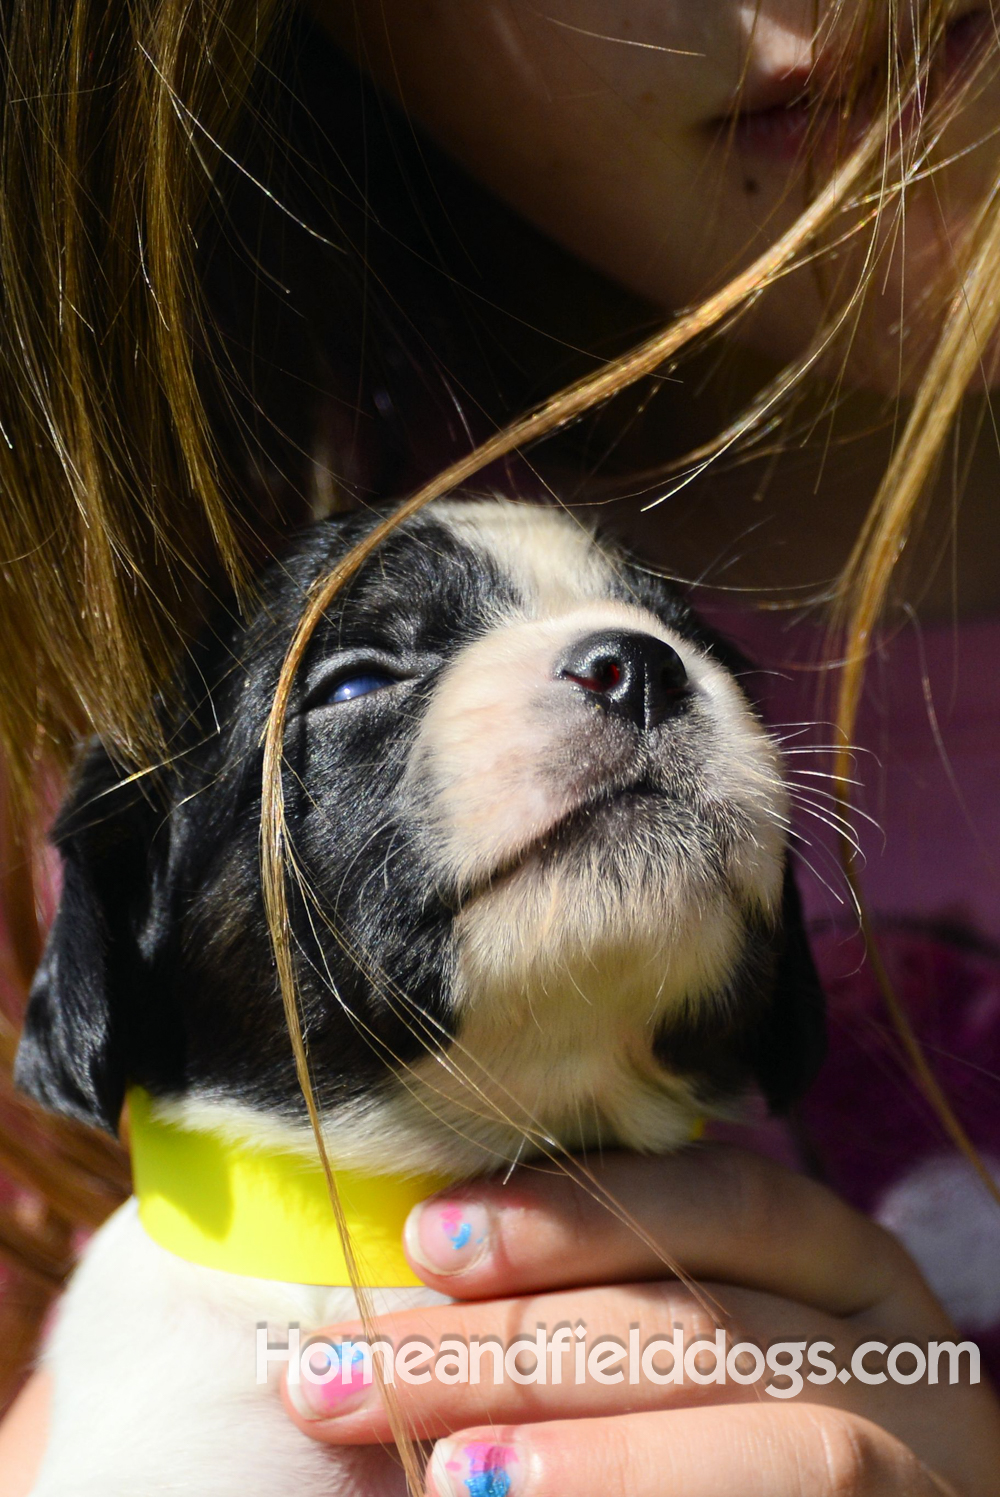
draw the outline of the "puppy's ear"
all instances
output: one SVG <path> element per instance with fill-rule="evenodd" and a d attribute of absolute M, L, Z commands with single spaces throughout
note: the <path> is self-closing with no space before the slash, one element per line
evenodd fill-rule
<path fill-rule="evenodd" d="M 780 943 L 769 1020 L 760 1034 L 754 1070 L 764 1096 L 773 1112 L 786 1111 L 808 1088 L 818 1073 L 826 1052 L 825 998 L 808 942 L 801 902 L 790 861 L 784 879 Z"/>
<path fill-rule="evenodd" d="M 163 819 L 136 783 L 123 783 L 126 777 L 99 746 L 88 751 L 71 796 L 52 833 L 63 859 L 63 885 L 59 906 L 32 988 L 14 1076 L 20 1088 L 50 1109 L 116 1133 L 127 1080 L 129 1015 L 144 968 L 139 939 L 150 908 L 151 853 L 156 827 Z"/>

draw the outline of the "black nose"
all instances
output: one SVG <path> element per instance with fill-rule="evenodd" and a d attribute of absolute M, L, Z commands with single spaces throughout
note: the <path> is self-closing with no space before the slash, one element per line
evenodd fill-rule
<path fill-rule="evenodd" d="M 557 677 L 570 680 L 592 693 L 604 709 L 624 717 L 641 729 L 650 729 L 677 711 L 688 698 L 688 678 L 682 659 L 670 645 L 652 635 L 630 630 L 610 630 L 591 634 L 573 644 L 559 660 L 556 671 Z"/>

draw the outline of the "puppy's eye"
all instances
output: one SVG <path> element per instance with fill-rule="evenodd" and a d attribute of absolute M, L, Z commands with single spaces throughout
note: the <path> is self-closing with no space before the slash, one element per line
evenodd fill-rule
<path fill-rule="evenodd" d="M 368 670 L 345 676 L 335 682 L 321 700 L 327 703 L 341 703 L 372 694 L 396 683 L 396 678 L 383 671 Z"/>
<path fill-rule="evenodd" d="M 328 658 L 318 665 L 304 692 L 303 708 L 306 712 L 342 705 L 412 681 L 423 673 L 422 663 L 411 658 L 401 662 L 378 649 L 370 652 L 359 650 L 346 653 L 339 658 Z"/>

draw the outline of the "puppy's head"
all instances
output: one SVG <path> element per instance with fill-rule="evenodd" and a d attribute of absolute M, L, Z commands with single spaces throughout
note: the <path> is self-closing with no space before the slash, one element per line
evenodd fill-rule
<path fill-rule="evenodd" d="M 683 1141 L 699 1113 L 728 1110 L 752 1086 L 783 1107 L 809 1082 L 822 1051 L 822 1004 L 803 935 L 784 842 L 788 815 L 777 753 L 740 687 L 737 663 L 668 586 L 555 511 L 493 502 L 439 503 L 395 532 L 329 608 L 300 671 L 286 730 L 284 783 L 296 975 L 310 1064 L 335 1161 L 367 1167 L 472 1170 L 518 1155 L 526 1130 L 574 1147 L 598 1141 L 659 1149 Z M 56 831 L 66 870 L 62 900 L 32 996 L 17 1069 L 21 1084 L 50 1106 L 114 1128 L 127 1083 L 140 1083 L 195 1125 L 304 1137 L 304 1119 L 262 905 L 259 858 L 262 734 L 280 668 L 308 589 L 365 533 L 369 519 L 319 525 L 264 577 L 252 622 L 219 626 L 201 643 L 169 716 L 170 761 L 154 773 L 129 781 L 99 749 L 88 754 Z"/>

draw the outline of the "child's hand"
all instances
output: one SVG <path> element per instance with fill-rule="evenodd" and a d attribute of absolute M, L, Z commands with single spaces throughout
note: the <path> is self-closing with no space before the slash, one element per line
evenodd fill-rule
<path fill-rule="evenodd" d="M 786 1497 L 994 1494 L 1000 1462 L 1000 1406 L 988 1386 L 963 1384 L 948 1385 L 948 1356 L 941 1360 L 941 1382 L 806 1382 L 799 1397 L 780 1401 L 756 1386 L 679 1384 L 574 1382 L 572 1346 L 559 1383 L 492 1386 L 488 1356 L 480 1385 L 396 1382 L 402 1407 L 420 1438 L 453 1437 L 438 1446 L 428 1474 L 428 1490 L 444 1497 L 597 1497 L 620 1491 L 631 1497 Z M 610 1155 L 593 1174 L 723 1310 L 733 1337 L 766 1348 L 775 1341 L 832 1342 L 831 1358 L 843 1369 L 860 1344 L 957 1340 L 947 1317 L 896 1240 L 822 1187 L 749 1153 L 705 1144 L 664 1160 Z M 498 1338 L 506 1347 L 516 1335 L 585 1322 L 588 1343 L 607 1336 L 627 1345 L 630 1325 L 640 1324 L 642 1341 L 683 1324 L 685 1337 L 714 1335 L 714 1321 L 635 1233 L 563 1176 L 524 1170 L 507 1186 L 479 1183 L 428 1203 L 410 1224 L 410 1259 L 429 1285 L 462 1301 L 385 1317 L 380 1326 L 397 1344 L 404 1336 Z M 302 1430 L 325 1442 L 351 1444 L 390 1438 L 374 1387 L 362 1399 L 344 1399 L 335 1418 L 321 1402 L 313 1418 L 292 1413 Z M 296 1395 L 322 1398 L 323 1388 L 302 1381 Z M 340 1326 L 330 1339 L 360 1334 L 357 1326 Z M 879 1356 L 871 1353 L 862 1370 L 879 1371 Z"/>

